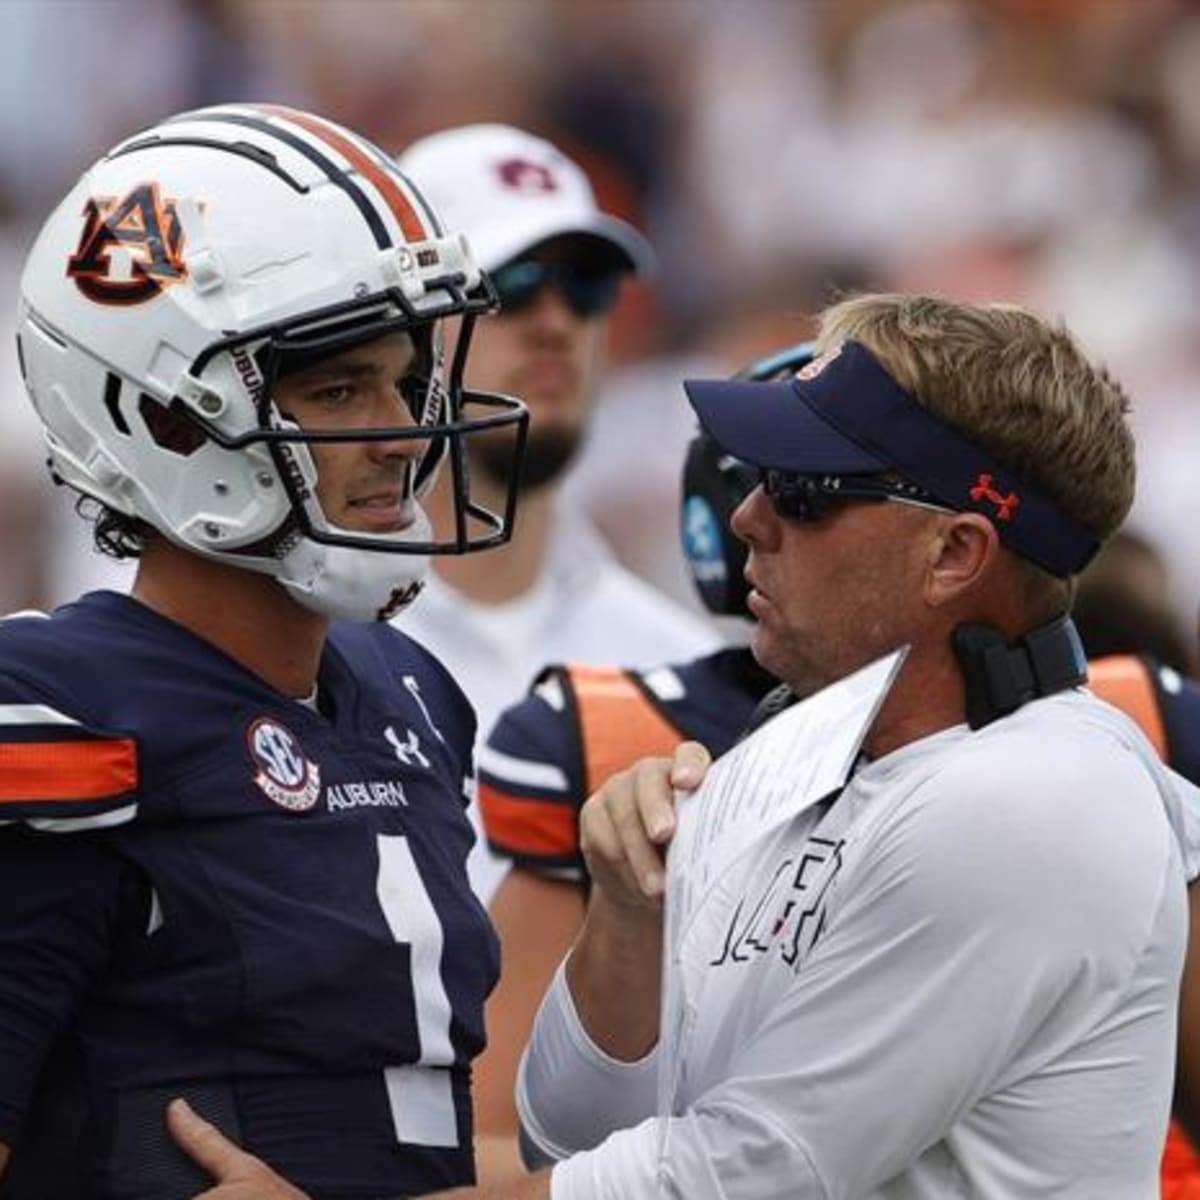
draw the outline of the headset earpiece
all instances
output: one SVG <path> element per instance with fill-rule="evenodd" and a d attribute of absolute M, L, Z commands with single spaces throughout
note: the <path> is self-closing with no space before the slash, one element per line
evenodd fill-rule
<path fill-rule="evenodd" d="M 758 481 L 756 470 L 725 453 L 707 434 L 700 432 L 690 441 L 682 476 L 681 535 L 685 557 L 698 591 L 707 609 L 716 616 L 749 616 L 746 605 L 749 590 L 743 574 L 747 557 L 747 548 L 729 527 L 733 512 Z M 792 374 L 814 358 L 814 343 L 804 341 L 761 359 L 736 374 L 733 378 L 763 382 Z"/>
<path fill-rule="evenodd" d="M 692 439 L 685 461 L 682 482 L 681 535 L 685 557 L 697 589 L 707 609 L 716 616 L 747 616 L 748 586 L 743 575 L 748 549 L 730 529 L 730 520 L 735 509 L 755 483 L 753 471 L 724 453 L 711 438 L 702 433 Z"/>

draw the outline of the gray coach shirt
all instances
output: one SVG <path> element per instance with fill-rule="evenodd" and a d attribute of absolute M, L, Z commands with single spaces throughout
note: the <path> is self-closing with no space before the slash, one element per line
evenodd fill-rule
<path fill-rule="evenodd" d="M 696 1200 L 1035 1200 L 1150 1200 L 1158 1195 L 1158 1169 L 1172 1093 L 1178 984 L 1187 935 L 1184 811 L 1196 790 L 1163 767 L 1130 720 L 1084 691 L 1043 699 L 978 732 L 959 725 L 862 767 L 833 807 L 804 814 L 733 868 L 697 918 L 683 949 L 686 969 L 703 977 L 686 1046 L 685 1111 L 664 1130 L 647 1106 L 621 1114 L 628 1128 L 554 1168 L 552 1200 L 626 1200 L 657 1196 Z M 527 1114 L 533 1136 L 562 1151 L 596 1144 L 607 1130 L 562 1129 L 552 1096 L 544 1094 Z M 537 1061 L 548 1049 L 535 1035 L 527 1066 L 571 1089 L 572 1066 Z M 595 1094 L 587 1108 L 612 1115 L 614 1099 Z M 602 1077 L 621 1095 L 621 1071 L 609 1063 Z"/>

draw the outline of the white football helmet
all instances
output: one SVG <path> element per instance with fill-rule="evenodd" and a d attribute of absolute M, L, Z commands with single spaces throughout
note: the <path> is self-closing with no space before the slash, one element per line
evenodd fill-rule
<path fill-rule="evenodd" d="M 22 280 L 18 339 L 25 384 L 43 424 L 55 479 L 202 555 L 273 576 L 302 604 L 331 616 L 382 620 L 413 599 L 432 553 L 460 553 L 502 543 L 510 536 L 515 507 L 513 483 L 502 514 L 471 500 L 464 439 L 503 425 L 522 448 L 528 417 L 520 401 L 490 393 L 463 392 L 460 379 L 474 319 L 494 306 L 494 295 L 462 236 L 445 233 L 426 202 L 379 148 L 320 116 L 272 106 L 236 105 L 184 113 L 120 143 L 89 170 L 46 222 L 29 256 Z M 444 457 L 454 471 L 455 537 L 437 543 L 424 516 L 400 533 L 353 533 L 331 524 L 316 500 L 313 442 L 387 440 L 418 437 L 428 446 L 404 485 L 412 498 L 425 492 Z M 414 368 L 401 385 L 418 428 L 303 430 L 274 406 L 271 387 L 282 364 L 316 359 L 395 330 L 406 331 L 416 348 Z M 462 331 L 447 379 L 437 321 L 461 314 Z"/>

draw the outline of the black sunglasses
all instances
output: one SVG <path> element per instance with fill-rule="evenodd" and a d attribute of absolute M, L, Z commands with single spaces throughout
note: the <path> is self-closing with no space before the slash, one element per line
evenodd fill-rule
<path fill-rule="evenodd" d="M 618 297 L 622 273 L 608 269 L 585 268 L 567 262 L 547 263 L 532 259 L 521 259 L 505 265 L 490 275 L 499 299 L 501 312 L 515 312 L 530 305 L 543 287 L 553 286 L 559 291 L 574 315 L 583 318 L 600 315 L 612 309 Z"/>
<path fill-rule="evenodd" d="M 903 479 L 885 476 L 837 475 L 809 476 L 775 470 L 765 469 L 760 472 L 759 480 L 765 493 L 771 500 L 777 515 L 784 519 L 801 522 L 819 521 L 846 503 L 874 503 L 889 502 L 906 504 L 934 511 L 950 512 L 955 511 L 922 488 Z"/>

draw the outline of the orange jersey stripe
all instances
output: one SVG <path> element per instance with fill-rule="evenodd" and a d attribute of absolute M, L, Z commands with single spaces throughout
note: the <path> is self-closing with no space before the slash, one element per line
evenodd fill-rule
<path fill-rule="evenodd" d="M 1161 1167 L 1162 1200 L 1200 1200 L 1200 1160 L 1188 1139 L 1176 1122 L 1172 1121 L 1169 1127 Z"/>
<path fill-rule="evenodd" d="M 506 795 L 491 785 L 480 780 L 478 791 L 478 799 L 488 839 L 514 853 L 562 857 L 572 856 L 579 852 L 575 810 L 569 805 Z"/>
<path fill-rule="evenodd" d="M 395 180 L 375 161 L 358 146 L 335 128 L 315 116 L 282 106 L 260 105 L 261 110 L 289 121 L 300 126 L 332 147 L 357 169 L 378 191 L 397 220 L 407 241 L 424 241 L 430 236 L 416 210 Z"/>
<path fill-rule="evenodd" d="M 120 795 L 135 789 L 138 781 L 136 747 L 132 739 L 62 742 L 36 742 L 0 744 L 0 802 L 88 802 Z"/>

